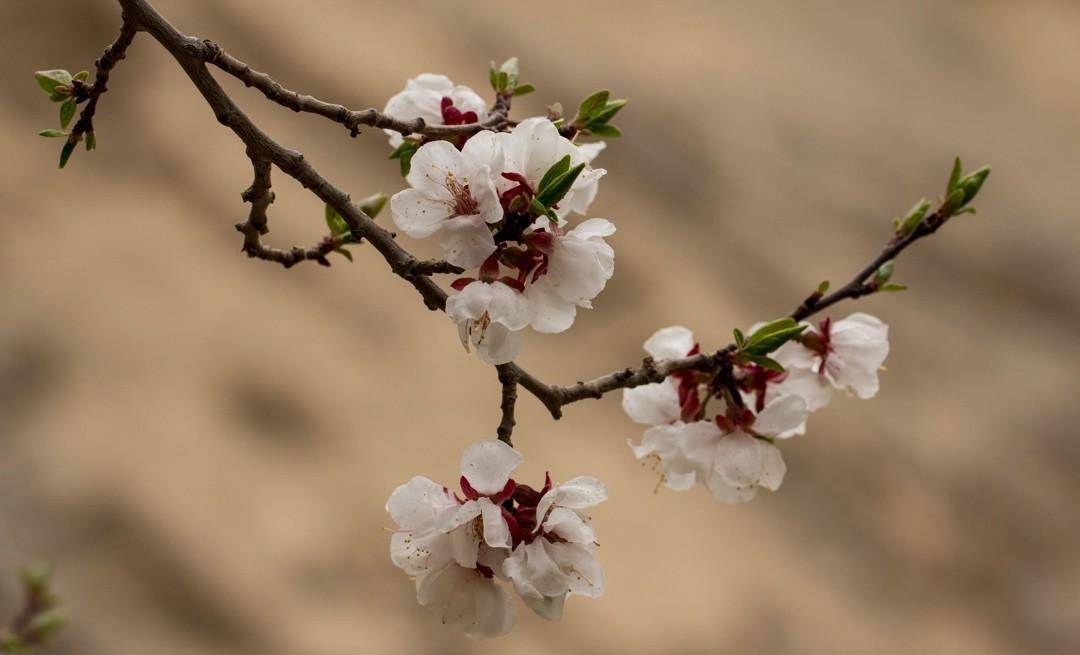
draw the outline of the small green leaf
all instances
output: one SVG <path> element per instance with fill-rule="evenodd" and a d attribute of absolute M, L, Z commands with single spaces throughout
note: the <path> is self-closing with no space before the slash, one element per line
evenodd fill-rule
<path fill-rule="evenodd" d="M 514 88 L 513 93 L 514 96 L 517 97 L 523 96 L 531 93 L 536 90 L 534 85 L 529 83 L 523 83 L 525 84 L 520 84 Z"/>
<path fill-rule="evenodd" d="M 499 90 L 497 85 L 498 79 L 498 71 L 495 62 L 491 61 L 489 72 L 489 81 L 491 86 L 493 90 L 497 91 Z"/>
<path fill-rule="evenodd" d="M 95 132 L 90 131 L 85 134 L 85 146 L 87 151 L 91 151 L 96 149 L 97 145 L 96 136 Z"/>
<path fill-rule="evenodd" d="M 20 571 L 20 578 L 23 585 L 30 594 L 42 594 L 46 592 L 52 575 L 52 567 L 48 562 L 38 561 L 31 564 Z"/>
<path fill-rule="evenodd" d="M 598 114 L 603 111 L 607 103 L 610 93 L 608 90 L 601 90 L 594 93 L 582 101 L 579 106 L 576 123 L 583 125 L 595 119 Z"/>
<path fill-rule="evenodd" d="M 780 363 L 773 359 L 763 355 L 751 355 L 746 358 L 752 362 L 766 369 L 778 372 L 784 372 L 784 368 Z"/>
<path fill-rule="evenodd" d="M 566 155 L 550 167 L 546 172 L 537 186 L 538 191 L 542 191 L 548 187 L 552 181 L 569 170 L 571 161 L 571 155 Z"/>
<path fill-rule="evenodd" d="M 817 288 L 817 292 L 819 295 L 823 295 L 827 292 L 830 287 L 830 283 L 828 280 L 824 280 L 819 284 Z"/>
<path fill-rule="evenodd" d="M 958 190 L 962 191 L 964 195 L 962 207 L 974 200 L 991 171 L 990 166 L 986 165 L 969 174 L 958 181 L 956 187 Z"/>
<path fill-rule="evenodd" d="M 382 193 L 375 193 L 360 200 L 358 204 L 361 210 L 369 217 L 373 219 L 382 211 L 388 201 L 388 197 Z"/>
<path fill-rule="evenodd" d="M 531 212 L 537 215 L 544 215 L 548 212 L 548 208 L 543 205 L 536 197 L 533 197 L 529 204 L 529 208 Z"/>
<path fill-rule="evenodd" d="M 955 189 L 960 179 L 962 168 L 962 164 L 958 155 L 955 159 L 953 168 L 950 175 L 945 194 L 947 198 Z"/>
<path fill-rule="evenodd" d="M 767 355 L 797 336 L 806 329 L 806 325 L 798 325 L 792 318 L 787 317 L 765 324 L 748 337 L 744 351 L 753 356 L 762 356 Z"/>
<path fill-rule="evenodd" d="M 328 228 L 333 236 L 338 237 L 350 233 L 350 230 L 346 222 L 330 204 L 325 204 L 324 217 Z"/>
<path fill-rule="evenodd" d="M 47 639 L 55 634 L 63 627 L 66 622 L 66 613 L 63 609 L 57 608 L 44 611 L 36 615 L 26 626 L 26 630 L 29 635 L 32 635 L 35 641 L 41 641 Z"/>
<path fill-rule="evenodd" d="M 88 81 L 90 74 L 89 72 L 84 70 L 77 73 L 73 76 L 73 79 L 84 83 Z"/>
<path fill-rule="evenodd" d="M 745 341 L 745 337 L 741 330 L 737 328 L 735 328 L 733 333 L 734 335 L 736 345 L 741 349 Z"/>
<path fill-rule="evenodd" d="M 60 69 L 40 71 L 35 72 L 35 78 L 42 91 L 51 97 L 57 92 L 58 87 L 66 87 L 70 85 L 73 79 L 71 75 L 68 71 Z M 64 98 L 69 94 L 65 93 Z"/>
<path fill-rule="evenodd" d="M 587 128 L 589 132 L 596 136 L 610 138 L 616 138 L 622 135 L 621 131 L 617 127 L 603 123 L 591 125 Z"/>
<path fill-rule="evenodd" d="M 550 208 L 561 200 L 569 191 L 579 175 L 584 169 L 587 164 L 581 163 L 565 172 L 550 182 L 548 186 L 537 193 L 536 199 L 546 208 Z"/>
<path fill-rule="evenodd" d="M 894 262 L 891 260 L 880 266 L 874 274 L 873 283 L 876 288 L 880 289 L 884 287 L 891 277 L 893 273 Z"/>
<path fill-rule="evenodd" d="M 930 208 L 931 204 L 927 199 L 922 199 L 912 207 L 903 219 L 897 219 L 894 223 L 896 227 L 897 234 L 901 236 L 906 236 L 912 233 L 921 224 Z"/>
<path fill-rule="evenodd" d="M 344 248 L 336 248 L 333 252 L 337 253 L 348 259 L 349 262 L 353 262 L 353 258 L 350 251 Z"/>
<path fill-rule="evenodd" d="M 890 284 L 886 284 L 879 288 L 879 291 L 888 292 L 897 292 L 906 290 L 908 288 L 906 285 L 891 283 Z"/>
<path fill-rule="evenodd" d="M 70 98 L 61 105 L 59 112 L 60 124 L 62 128 L 67 128 L 75 114 L 77 105 L 74 99 Z"/>
<path fill-rule="evenodd" d="M 500 75 L 499 80 L 502 85 L 498 91 L 504 91 L 515 88 L 518 84 L 519 72 L 519 63 L 517 57 L 511 57 L 501 64 L 499 71 Z M 503 79 L 502 74 L 505 74 L 505 83 L 502 83 Z"/>
<path fill-rule="evenodd" d="M 38 133 L 39 136 L 50 138 L 63 137 L 67 137 L 68 133 L 64 131 L 55 129 L 47 129 L 39 132 Z"/>
<path fill-rule="evenodd" d="M 503 92 L 508 88 L 509 84 L 509 76 L 507 72 L 500 70 L 497 75 L 496 88 L 496 92 Z"/>
<path fill-rule="evenodd" d="M 401 175 L 404 177 L 408 175 L 411 167 L 411 159 L 419 147 L 418 143 L 410 140 L 406 140 L 393 151 L 388 159 L 399 159 L 401 167 Z"/>
<path fill-rule="evenodd" d="M 604 123 L 608 122 L 629 102 L 625 99 L 618 99 L 616 100 L 608 101 L 601 112 L 593 119 L 597 122 Z"/>
<path fill-rule="evenodd" d="M 69 140 L 64 145 L 61 152 L 59 164 L 59 168 L 63 169 L 66 165 L 77 144 L 74 142 Z"/>

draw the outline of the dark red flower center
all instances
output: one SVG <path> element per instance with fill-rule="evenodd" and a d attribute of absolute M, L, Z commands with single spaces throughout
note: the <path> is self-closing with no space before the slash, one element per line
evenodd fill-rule
<path fill-rule="evenodd" d="M 452 98 L 444 97 L 441 100 L 441 112 L 444 125 L 458 125 L 478 122 L 478 115 L 473 111 L 469 111 L 463 112 L 454 106 Z"/>

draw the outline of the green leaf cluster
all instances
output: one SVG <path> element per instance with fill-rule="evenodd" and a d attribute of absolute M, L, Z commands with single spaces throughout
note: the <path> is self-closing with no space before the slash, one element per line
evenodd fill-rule
<path fill-rule="evenodd" d="M 411 160 L 420 146 L 419 142 L 407 139 L 400 145 L 389 155 L 388 160 L 398 159 L 400 164 L 400 169 L 402 177 L 407 176 L 411 169 Z"/>
<path fill-rule="evenodd" d="M 974 200 L 991 171 L 991 167 L 987 165 L 963 176 L 961 159 L 957 156 L 949 178 L 941 211 L 947 216 L 952 216 L 967 213 L 975 213 L 975 207 L 968 207 L 969 203 Z"/>
<path fill-rule="evenodd" d="M 581 102 L 572 124 L 580 130 L 584 131 L 596 136 L 611 138 L 622 136 L 621 130 L 610 123 L 611 119 L 626 105 L 627 99 L 611 100 L 609 90 L 601 90 L 592 94 Z"/>
<path fill-rule="evenodd" d="M 785 317 L 767 323 L 756 330 L 747 337 L 737 328 L 734 333 L 737 348 L 736 355 L 736 361 L 743 363 L 750 362 L 775 371 L 783 371 L 783 365 L 768 356 L 789 341 L 797 337 L 805 330 L 807 326 L 798 324 L 795 320 L 789 317 Z"/>
<path fill-rule="evenodd" d="M 499 94 L 517 96 L 523 96 L 535 91 L 535 86 L 528 83 L 519 83 L 519 63 L 517 57 L 511 57 L 499 66 L 492 60 L 489 72 L 489 81 L 494 91 Z"/>
<path fill-rule="evenodd" d="M 89 71 L 81 71 L 73 75 L 63 68 L 35 72 L 35 79 L 42 92 L 46 94 L 51 101 L 60 103 L 59 114 L 60 129 L 48 129 L 37 132 L 39 135 L 48 138 L 70 138 L 70 132 L 66 131 L 77 111 L 77 101 L 75 95 L 76 84 L 84 84 L 89 80 Z M 62 148 L 59 167 L 64 169 L 78 142 L 69 140 Z M 87 132 L 85 136 L 85 146 L 88 151 L 96 149 L 96 138 L 93 132 Z"/>

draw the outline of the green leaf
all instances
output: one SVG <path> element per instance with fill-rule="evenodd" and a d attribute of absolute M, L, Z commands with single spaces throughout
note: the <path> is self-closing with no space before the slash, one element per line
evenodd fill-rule
<path fill-rule="evenodd" d="M 88 81 L 90 74 L 89 72 L 84 70 L 77 73 L 73 76 L 73 79 L 84 83 Z"/>
<path fill-rule="evenodd" d="M 819 284 L 817 288 L 817 292 L 819 295 L 823 295 L 827 292 L 830 287 L 830 283 L 828 280 L 824 280 Z"/>
<path fill-rule="evenodd" d="M 85 146 L 87 151 L 91 151 L 96 149 L 97 145 L 96 136 L 95 132 L 91 131 L 85 134 Z"/>
<path fill-rule="evenodd" d="M 921 224 L 925 217 L 931 206 L 930 202 L 924 198 L 914 205 L 905 216 L 903 219 L 897 219 L 895 222 L 897 234 L 901 236 L 906 236 L 910 234 Z"/>
<path fill-rule="evenodd" d="M 489 72 L 489 81 L 491 86 L 493 90 L 497 91 L 499 90 L 497 85 L 498 79 L 498 71 L 495 62 L 491 61 Z"/>
<path fill-rule="evenodd" d="M 361 210 L 368 216 L 373 219 L 382 211 L 388 201 L 388 197 L 382 193 L 375 193 L 360 200 L 358 204 Z"/>
<path fill-rule="evenodd" d="M 763 355 L 749 355 L 746 359 L 766 369 L 778 372 L 783 372 L 785 369 L 780 363 L 773 359 Z"/>
<path fill-rule="evenodd" d="M 66 614 L 63 609 L 57 608 L 47 610 L 37 614 L 26 626 L 26 632 L 34 637 L 35 641 L 39 641 L 44 640 L 52 636 L 60 630 L 66 622 Z"/>
<path fill-rule="evenodd" d="M 324 217 L 328 228 L 333 236 L 338 237 L 350 233 L 349 225 L 346 222 L 330 204 L 325 204 Z"/>
<path fill-rule="evenodd" d="M 401 175 L 404 177 L 408 175 L 411 167 L 411 159 L 419 147 L 418 143 L 414 141 L 406 140 L 393 151 L 388 159 L 399 159 L 401 167 Z"/>
<path fill-rule="evenodd" d="M 874 286 L 880 289 L 886 284 L 893 274 L 894 261 L 890 260 L 879 267 L 874 275 L 873 282 Z"/>
<path fill-rule="evenodd" d="M 964 177 L 957 182 L 956 188 L 963 192 L 964 196 L 961 208 L 971 202 L 979 192 L 983 184 L 991 171 L 990 166 L 986 165 Z"/>
<path fill-rule="evenodd" d="M 897 292 L 906 290 L 908 287 L 905 285 L 892 283 L 890 284 L 886 284 L 880 287 L 879 291 L 888 292 Z"/>
<path fill-rule="evenodd" d="M 735 340 L 737 346 L 741 349 L 745 341 L 745 337 L 741 330 L 736 327 L 733 332 Z"/>
<path fill-rule="evenodd" d="M 74 98 L 70 98 L 61 105 L 59 112 L 60 124 L 62 128 L 67 128 L 75 114 L 77 105 Z"/>
<path fill-rule="evenodd" d="M 806 325 L 799 325 L 791 318 L 785 317 L 766 324 L 749 336 L 744 349 L 747 354 L 754 356 L 764 356 L 774 351 L 788 341 L 802 333 L 806 329 Z"/>
<path fill-rule="evenodd" d="M 566 155 L 547 170 L 537 186 L 538 191 L 542 191 L 551 184 L 552 181 L 569 170 L 571 161 L 571 155 Z"/>
<path fill-rule="evenodd" d="M 523 96 L 531 93 L 535 91 L 535 86 L 529 83 L 524 83 L 516 86 L 513 91 L 513 96 L 518 97 Z"/>
<path fill-rule="evenodd" d="M 350 251 L 344 248 L 336 248 L 333 252 L 337 253 L 348 259 L 349 262 L 353 262 L 353 258 Z"/>
<path fill-rule="evenodd" d="M 607 103 L 610 93 L 608 90 L 601 90 L 594 93 L 582 101 L 579 106 L 576 123 L 584 125 L 596 118 L 599 113 L 603 111 Z"/>
<path fill-rule="evenodd" d="M 59 168 L 63 169 L 66 165 L 77 144 L 70 140 L 64 144 L 61 152 L 59 164 Z"/>
<path fill-rule="evenodd" d="M 592 124 L 587 128 L 590 133 L 596 136 L 611 138 L 616 138 L 622 135 L 621 131 L 617 127 L 604 123 Z"/>
<path fill-rule="evenodd" d="M 602 111 L 598 114 L 594 120 L 601 123 L 606 123 L 610 121 L 628 102 L 626 99 L 618 99 L 616 100 L 608 101 L 605 105 Z"/>
<path fill-rule="evenodd" d="M 39 136 L 50 138 L 63 137 L 67 137 L 68 133 L 64 131 L 55 129 L 47 129 L 39 132 L 38 133 Z"/>
<path fill-rule="evenodd" d="M 502 91 L 512 89 L 517 86 L 519 75 L 519 62 L 517 57 L 511 57 L 501 64 L 499 71 L 500 75 L 499 81 L 503 82 L 502 74 L 505 74 L 505 82 L 499 90 Z"/>
<path fill-rule="evenodd" d="M 947 198 L 955 189 L 960 179 L 962 168 L 962 164 L 958 155 L 955 159 L 953 168 L 950 175 L 945 194 Z"/>
<path fill-rule="evenodd" d="M 581 163 L 562 174 L 555 179 L 551 181 L 547 187 L 538 192 L 536 198 L 545 208 L 549 208 L 556 204 L 564 197 L 587 164 Z"/>
<path fill-rule="evenodd" d="M 57 93 L 57 87 L 65 87 L 71 84 L 73 78 L 68 71 L 60 69 L 40 71 L 35 72 L 35 78 L 42 91 L 48 95 L 52 96 Z M 64 94 L 65 97 L 69 94 Z"/>
<path fill-rule="evenodd" d="M 504 71 L 500 70 L 497 75 L 496 87 L 496 91 L 501 92 L 505 91 L 509 85 L 509 75 Z"/>

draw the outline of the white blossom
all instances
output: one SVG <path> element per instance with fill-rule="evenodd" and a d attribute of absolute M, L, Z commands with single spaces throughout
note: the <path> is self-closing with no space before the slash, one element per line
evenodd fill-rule
<path fill-rule="evenodd" d="M 878 372 L 889 352 L 888 326 L 875 317 L 864 313 L 855 313 L 835 323 L 827 319 L 818 326 L 808 326 L 799 342 L 790 341 L 775 352 L 774 358 L 790 371 L 800 369 L 818 374 L 817 382 L 805 375 L 792 375 L 793 380 L 788 389 L 804 397 L 812 411 L 828 401 L 822 390 L 828 383 L 838 389 L 846 389 L 863 400 L 875 396 L 879 388 Z M 803 342 L 810 343 L 809 348 Z"/>
<path fill-rule="evenodd" d="M 584 221 L 567 233 L 553 235 L 546 249 L 547 263 L 540 276 L 526 286 L 524 294 L 529 306 L 531 326 L 539 332 L 556 333 L 564 331 L 572 325 L 578 307 L 591 308 L 591 302 L 603 289 L 614 273 L 614 250 L 603 239 L 615 233 L 615 225 L 604 219 L 592 218 Z"/>
<path fill-rule="evenodd" d="M 533 193 L 538 192 L 538 186 L 547 170 L 569 154 L 571 167 L 590 161 L 599 152 L 599 148 L 591 147 L 584 152 L 575 144 L 560 134 L 554 124 L 546 118 L 528 118 L 515 126 L 511 132 L 497 134 L 505 158 L 503 172 L 522 176 Z M 571 188 L 558 204 L 555 212 L 561 219 L 573 212 L 584 215 L 597 193 L 599 179 L 607 172 L 603 169 L 595 169 L 587 166 L 576 179 Z M 504 178 L 498 181 L 500 193 L 513 188 L 517 182 Z"/>
<path fill-rule="evenodd" d="M 395 193 L 390 203 L 393 220 L 396 226 L 411 237 L 421 239 L 440 232 L 443 256 L 450 263 L 467 269 L 478 266 L 497 249 L 489 225 L 501 221 L 503 214 L 494 179 L 502 167 L 502 155 L 493 133 L 485 131 L 472 136 L 460 151 L 451 143 L 444 141 L 432 141 L 420 147 L 412 158 L 410 171 L 406 179 L 411 188 Z"/>
<path fill-rule="evenodd" d="M 542 496 L 536 508 L 536 526 L 528 540 L 520 542 L 503 564 L 503 571 L 528 607 L 544 618 L 555 621 L 561 617 L 567 595 L 580 595 L 596 599 L 604 590 L 603 570 L 594 555 L 596 538 L 588 518 L 582 511 L 607 499 L 606 487 L 594 477 L 582 476 L 554 486 Z"/>
<path fill-rule="evenodd" d="M 461 501 L 446 488 L 420 475 L 395 490 L 385 507 L 399 527 L 391 537 L 391 561 L 406 573 L 415 577 L 418 602 L 431 608 L 443 622 L 457 627 L 473 637 L 482 638 L 504 634 L 515 623 L 511 597 L 492 577 L 502 570 L 506 551 L 511 545 L 510 530 L 500 506 L 513 486 L 509 476 L 524 458 L 509 446 L 499 441 L 482 441 L 467 448 L 461 459 L 462 486 L 467 498 Z"/>
<path fill-rule="evenodd" d="M 496 365 L 509 362 L 520 352 L 522 341 L 521 331 L 529 324 L 529 306 L 523 295 L 511 287 L 499 281 L 486 282 L 477 280 L 468 284 L 459 293 L 447 298 L 446 313 L 458 326 L 460 338 L 467 351 L 474 347 L 481 360 Z"/>
<path fill-rule="evenodd" d="M 488 114 L 485 101 L 469 87 L 461 85 L 454 85 L 447 76 L 425 73 L 407 81 L 404 90 L 391 97 L 385 106 L 384 113 L 400 120 L 410 120 L 421 118 L 429 125 L 459 124 L 485 120 Z M 404 141 L 402 135 L 397 131 L 386 129 L 391 145 L 396 148 Z M 449 100 L 449 108 L 445 106 L 444 98 Z"/>

